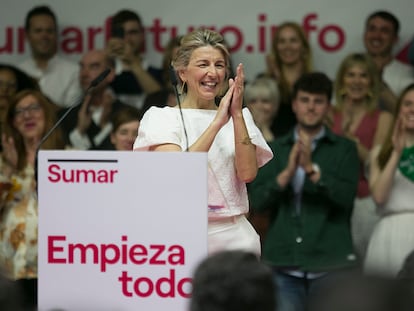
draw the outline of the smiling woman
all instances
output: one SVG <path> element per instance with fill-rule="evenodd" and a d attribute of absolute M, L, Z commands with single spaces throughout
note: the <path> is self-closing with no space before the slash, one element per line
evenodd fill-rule
<path fill-rule="evenodd" d="M 360 160 L 360 169 L 358 187 L 358 191 L 351 221 L 352 231 L 355 247 L 359 255 L 363 258 L 374 225 L 378 218 L 375 213 L 375 206 L 371 198 L 366 173 L 366 168 L 368 163 L 370 151 L 376 146 L 382 144 L 390 128 L 393 116 L 389 113 L 378 109 L 379 101 L 379 83 L 374 63 L 368 55 L 359 53 L 354 53 L 349 55 L 342 61 L 337 74 L 335 85 L 336 105 L 333 120 L 333 130 L 336 134 L 343 135 L 355 141 L 358 149 L 358 153 Z"/>
<path fill-rule="evenodd" d="M 177 107 L 151 107 L 143 116 L 134 146 L 135 151 L 183 151 L 208 153 L 208 208 L 208 244 L 210 253 L 226 249 L 245 249 L 260 255 L 260 244 L 258 235 L 245 217 L 249 209 L 246 184 L 255 178 L 258 168 L 271 159 L 272 153 L 259 130 L 256 126 L 248 109 L 243 107 L 244 74 L 243 65 L 239 64 L 236 77 L 228 79 L 229 65 L 229 55 L 222 36 L 214 31 L 201 29 L 184 36 L 173 63 L 174 68 L 181 83 L 182 95 L 182 104 Z M 223 95 L 218 106 L 215 99 Z"/>
<path fill-rule="evenodd" d="M 0 203 L 0 230 L 2 234 L 0 240 L 0 265 L 7 268 L 7 273 L 10 278 L 15 280 L 22 286 L 25 293 L 25 307 L 29 310 L 36 306 L 37 292 L 37 213 L 37 200 L 34 175 L 34 164 L 37 146 L 47 130 L 53 126 L 55 118 L 54 114 L 55 108 L 41 92 L 33 90 L 26 90 L 16 94 L 8 107 L 2 139 L 3 149 L 0 160 L 0 181 L 4 184 L 9 184 L 1 194 Z M 58 149 L 63 148 L 63 141 L 60 136 L 60 130 L 56 130 L 43 145 L 44 149 Z"/>
<path fill-rule="evenodd" d="M 296 123 L 295 116 L 291 108 L 291 97 L 293 85 L 302 74 L 310 72 L 312 68 L 312 54 L 310 45 L 302 28 L 298 23 L 288 21 L 280 25 L 274 35 L 272 43 L 272 51 L 266 56 L 267 70 L 266 75 L 276 80 L 279 88 L 280 96 L 280 107 L 279 112 L 275 119 L 272 127 L 273 131 L 276 136 L 281 136 L 287 133 Z"/>

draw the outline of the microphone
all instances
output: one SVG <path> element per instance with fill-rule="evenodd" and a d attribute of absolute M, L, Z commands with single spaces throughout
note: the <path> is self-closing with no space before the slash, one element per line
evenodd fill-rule
<path fill-rule="evenodd" d="M 90 90 L 91 88 L 95 87 L 101 83 L 109 74 L 111 71 L 111 69 L 109 68 L 107 68 L 97 76 L 90 84 L 90 85 L 86 91 L 86 92 Z"/>
<path fill-rule="evenodd" d="M 188 151 L 189 145 L 188 141 L 188 137 L 186 128 L 185 124 L 181 107 L 180 94 L 178 93 L 177 84 L 178 86 L 178 81 L 176 73 L 172 65 L 170 63 L 169 71 L 171 83 L 172 83 L 175 95 L 176 95 L 177 103 L 179 108 L 181 119 L 183 126 L 186 142 L 186 150 L 184 151 Z"/>
<path fill-rule="evenodd" d="M 81 96 L 77 98 L 73 105 L 69 106 L 69 107 L 65 112 L 55 123 L 46 133 L 41 139 L 36 148 L 35 155 L 35 159 L 34 176 L 36 181 L 37 182 L 38 172 L 38 153 L 42 145 L 50 136 L 55 130 L 64 120 L 71 111 L 76 107 L 81 104 L 86 94 L 92 89 L 100 84 L 108 75 L 111 71 L 111 68 L 107 68 L 102 72 L 93 80 L 85 91 Z M 36 188 L 37 190 L 37 184 L 36 182 Z"/>
<path fill-rule="evenodd" d="M 93 88 L 97 86 L 107 77 L 111 70 L 110 68 L 107 68 L 96 77 L 90 84 L 86 90 L 83 95 L 82 95 L 75 101 L 74 105 L 71 105 L 65 112 L 56 122 L 52 127 L 42 138 L 39 143 L 37 147 L 36 152 L 40 149 L 41 145 L 45 142 L 54 131 L 63 121 L 66 117 L 73 109 L 74 108 L 80 104 L 81 104 L 86 94 Z"/>

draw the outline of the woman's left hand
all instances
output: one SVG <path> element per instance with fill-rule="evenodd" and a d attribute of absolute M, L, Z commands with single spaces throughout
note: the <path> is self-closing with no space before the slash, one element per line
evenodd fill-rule
<path fill-rule="evenodd" d="M 245 79 L 244 73 L 243 64 L 240 63 L 237 67 L 236 74 L 236 76 L 233 83 L 234 87 L 233 96 L 231 100 L 230 112 L 232 116 L 235 116 L 235 114 L 240 114 L 242 110 L 243 104 L 244 82 L 244 77 Z"/>
<path fill-rule="evenodd" d="M 226 124 L 230 118 L 230 107 L 234 92 L 234 83 L 232 79 L 229 79 L 229 87 L 226 93 L 221 100 L 216 114 L 215 120 L 219 125 L 220 128 Z"/>

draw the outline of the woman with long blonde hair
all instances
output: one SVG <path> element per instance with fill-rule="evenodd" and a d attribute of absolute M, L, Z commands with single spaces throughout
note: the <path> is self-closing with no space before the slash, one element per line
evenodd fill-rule
<path fill-rule="evenodd" d="M 391 125 L 392 117 L 390 113 L 378 110 L 379 90 L 379 82 L 377 77 L 375 65 L 368 55 L 360 53 L 352 53 L 344 58 L 338 70 L 335 83 L 335 94 L 336 102 L 333 117 L 333 130 L 336 134 L 345 136 L 355 141 L 358 151 L 360 162 L 360 168 L 357 197 L 355 201 L 354 209 L 351 221 L 351 228 L 356 252 L 360 255 L 361 259 L 364 257 L 369 238 L 376 222 L 378 218 L 375 213 L 375 205 L 370 195 L 368 180 L 366 174 L 366 169 L 371 149 L 377 145 L 382 144 Z"/>
<path fill-rule="evenodd" d="M 395 278 L 402 267 L 407 255 L 414 250 L 414 233 L 413 229 L 414 217 L 414 100 L 414 84 L 410 84 L 402 93 L 397 103 L 394 124 L 382 146 L 375 147 L 371 155 L 371 164 L 369 182 L 373 198 L 378 207 L 377 211 L 381 217 L 374 230 L 368 248 L 365 263 L 365 272 L 372 274 L 379 274 Z"/>
<path fill-rule="evenodd" d="M 280 136 L 286 134 L 296 123 L 296 119 L 291 107 L 291 97 L 293 85 L 302 74 L 312 71 L 312 57 L 311 48 L 305 33 L 300 25 L 294 22 L 289 21 L 279 25 L 274 35 L 272 43 L 272 50 L 267 56 L 267 75 L 275 79 L 279 87 L 281 102 L 279 112 L 274 122 L 273 128 L 275 135 Z"/>

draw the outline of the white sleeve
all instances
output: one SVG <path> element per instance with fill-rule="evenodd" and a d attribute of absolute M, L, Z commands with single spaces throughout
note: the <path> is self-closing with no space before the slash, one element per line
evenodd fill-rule
<path fill-rule="evenodd" d="M 134 151 L 148 151 L 151 146 L 170 143 L 182 146 L 182 130 L 179 122 L 177 122 L 177 115 L 173 108 L 169 107 L 165 107 L 161 108 L 157 107 L 151 107 L 144 115 L 139 125 L 138 134 L 133 147 Z"/>
<path fill-rule="evenodd" d="M 90 147 L 91 149 L 92 144 L 90 141 L 88 136 L 84 134 L 82 135 L 77 128 L 76 128 L 72 130 L 69 135 L 69 139 L 71 144 L 75 149 L 82 150 L 88 150 Z"/>
<path fill-rule="evenodd" d="M 261 132 L 256 125 L 252 116 L 248 108 L 243 108 L 243 115 L 249 135 L 251 141 L 256 147 L 256 154 L 258 166 L 261 167 L 273 158 L 273 153 L 271 149 L 265 140 Z"/>

